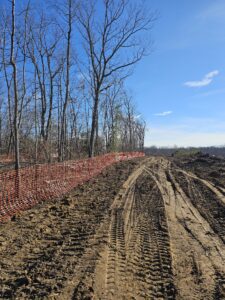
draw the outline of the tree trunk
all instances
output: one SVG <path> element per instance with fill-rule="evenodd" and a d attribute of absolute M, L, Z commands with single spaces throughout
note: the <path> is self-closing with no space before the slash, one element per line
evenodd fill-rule
<path fill-rule="evenodd" d="M 63 106 L 62 119 L 61 129 L 60 148 L 60 161 L 63 161 L 64 159 L 65 149 L 66 129 L 66 115 L 67 107 L 69 99 L 70 78 L 70 58 L 71 42 L 72 22 L 72 0 L 69 0 L 69 4 L 68 21 L 67 43 L 66 65 L 66 86 L 65 101 Z"/>
<path fill-rule="evenodd" d="M 0 113 L 0 154 L 2 150 L 2 143 L 3 145 L 2 140 L 2 119 L 1 110 Z"/>
<path fill-rule="evenodd" d="M 95 135 L 97 126 L 98 112 L 99 94 L 100 93 L 96 92 L 94 101 L 94 105 L 92 115 L 92 122 L 91 129 L 90 140 L 89 153 L 89 157 L 93 157 L 94 155 L 95 149 Z"/>
<path fill-rule="evenodd" d="M 18 99 L 17 80 L 17 67 L 14 58 L 14 46 L 15 26 L 15 0 L 12 0 L 12 23 L 11 42 L 11 51 L 10 62 L 12 66 L 13 70 L 13 78 L 14 98 L 14 119 L 13 123 L 14 129 L 14 134 L 15 144 L 14 148 L 15 154 L 15 169 L 19 171 L 20 164 L 19 145 L 19 139 L 18 120 Z"/>

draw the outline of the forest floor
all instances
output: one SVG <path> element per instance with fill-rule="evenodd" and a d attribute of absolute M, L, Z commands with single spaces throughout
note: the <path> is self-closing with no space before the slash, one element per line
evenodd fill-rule
<path fill-rule="evenodd" d="M 107 300 L 138 299 L 179 299 L 196 300 L 225 299 L 225 160 L 204 156 L 169 159 L 161 157 L 151 157 L 121 162 L 106 169 L 101 175 L 78 187 L 61 200 L 44 203 L 13 218 L 10 222 L 0 225 L 0 299 L 103 299 Z"/>

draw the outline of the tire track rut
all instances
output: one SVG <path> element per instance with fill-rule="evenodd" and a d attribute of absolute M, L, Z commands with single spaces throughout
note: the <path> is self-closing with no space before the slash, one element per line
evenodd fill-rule
<path fill-rule="evenodd" d="M 163 199 L 158 188 L 149 174 L 148 175 L 143 168 L 138 172 L 132 175 L 132 179 L 123 193 L 116 198 L 112 207 L 110 228 L 107 248 L 103 257 L 99 262 L 103 266 L 105 281 L 105 286 L 102 291 L 98 294 L 97 299 L 175 299 L 175 288 L 173 282 L 173 278 L 169 237 Z M 102 280 L 96 271 L 96 282 Z"/>
<path fill-rule="evenodd" d="M 211 186 L 209 182 L 204 182 L 196 176 L 179 169 L 167 159 L 161 158 L 156 158 L 154 165 L 148 165 L 147 170 L 159 187 L 165 203 L 171 244 L 174 279 L 175 285 L 177 289 L 177 299 L 225 299 L 225 288 L 224 284 L 225 274 L 225 250 L 223 238 L 223 218 L 218 220 L 217 217 L 218 212 L 223 209 L 223 204 L 221 195 L 217 189 Z"/>

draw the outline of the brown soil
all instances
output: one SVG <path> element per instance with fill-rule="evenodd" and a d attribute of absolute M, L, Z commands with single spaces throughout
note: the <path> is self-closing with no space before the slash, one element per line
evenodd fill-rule
<path fill-rule="evenodd" d="M 61 201 L 44 203 L 0 226 L 0 299 L 115 299 L 192 299 L 196 300 L 225 299 L 225 185 L 220 176 L 219 166 L 203 162 L 183 161 L 172 162 L 164 158 L 153 157 L 145 159 L 138 159 L 115 164 L 95 179 L 76 189 Z M 210 180 L 212 172 L 216 172 L 219 186 Z M 204 176 L 198 177 L 204 169 Z"/>

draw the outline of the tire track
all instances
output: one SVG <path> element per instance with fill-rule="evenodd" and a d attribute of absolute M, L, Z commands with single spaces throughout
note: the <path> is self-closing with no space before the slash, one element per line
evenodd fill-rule
<path fill-rule="evenodd" d="M 185 176 L 184 172 L 174 170 L 173 172 L 178 179 L 178 181 L 182 187 L 185 193 L 191 200 L 193 204 L 198 210 L 203 217 L 207 220 L 212 228 L 216 234 L 220 236 L 224 243 L 225 241 L 225 203 L 221 201 L 221 198 L 219 198 L 217 193 L 206 185 L 200 179 L 194 178 L 190 176 Z"/>
<path fill-rule="evenodd" d="M 0 299 L 103 299 L 107 300 L 130 299 L 161 299 L 214 300 L 225 299 L 225 245 L 224 241 L 225 225 L 224 194 L 209 182 L 179 168 L 168 160 L 160 157 L 153 157 L 138 163 L 127 162 L 119 164 L 113 172 L 106 173 L 97 180 L 77 189 L 60 203 L 51 203 L 46 206 L 41 206 L 36 211 L 32 210 L 6 226 L 0 228 Z"/>
<path fill-rule="evenodd" d="M 173 262 L 173 267 L 175 282 L 178 294 L 178 299 L 224 299 L 224 288 L 223 284 L 225 271 L 225 249 L 224 244 L 221 239 L 210 224 L 216 224 L 216 221 L 211 210 L 210 204 L 216 196 L 212 199 L 208 197 L 212 190 L 208 187 L 204 187 L 208 190 L 205 194 L 199 187 L 199 180 L 195 181 L 191 181 L 188 175 L 177 173 L 174 166 L 167 159 L 158 159 L 158 167 L 154 168 L 148 167 L 148 171 L 152 176 L 157 184 L 163 196 L 166 207 L 171 243 Z M 198 190 L 198 195 L 194 195 L 190 193 L 190 189 L 195 191 Z M 208 213 L 203 216 L 203 209 L 211 213 L 211 220 Z M 205 201 L 197 206 L 192 203 L 198 201 Z M 203 206 L 208 204 L 208 209 Z"/>
<path fill-rule="evenodd" d="M 24 213 L 14 221 L 1 226 L 0 231 L 0 299 L 83 299 L 83 297 L 89 297 L 93 294 L 92 283 L 88 281 L 88 286 L 82 284 L 87 278 L 91 278 L 94 272 L 99 253 L 107 238 L 109 218 L 109 208 L 122 183 L 127 177 L 139 164 L 141 160 L 135 160 L 114 165 L 97 178 L 77 188 L 67 197 L 61 201 L 46 203 Z"/>
<path fill-rule="evenodd" d="M 164 204 L 159 190 L 152 178 L 142 168 L 134 175 L 132 179 L 123 192 L 115 201 L 112 208 L 108 244 L 105 257 L 98 263 L 104 265 L 105 260 L 105 274 L 106 282 L 103 299 L 175 299 L 175 290 L 173 282 L 173 277 L 171 261 L 170 245 L 166 218 Z M 96 286 L 98 286 L 99 276 L 96 272 Z"/>

